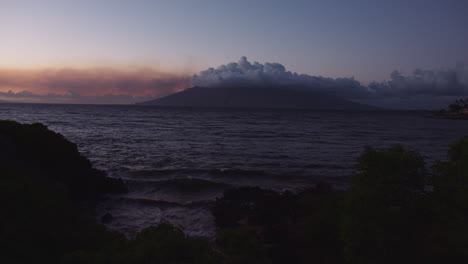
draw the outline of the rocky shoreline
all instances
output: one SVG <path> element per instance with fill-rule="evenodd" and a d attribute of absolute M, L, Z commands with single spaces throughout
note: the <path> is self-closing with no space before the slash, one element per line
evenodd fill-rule
<path fill-rule="evenodd" d="M 216 220 L 217 232 L 215 240 L 188 236 L 180 229 L 164 222 L 141 231 L 133 238 L 127 238 L 121 233 L 108 231 L 96 218 L 93 209 L 104 195 L 127 191 L 122 181 L 105 177 L 104 173 L 93 168 L 90 162 L 78 152 L 76 145 L 41 124 L 20 124 L 13 121 L 0 121 L 0 205 L 4 211 L 0 222 L 0 258 L 3 263 L 258 263 L 416 263 L 420 262 L 433 263 L 468 261 L 468 231 L 466 224 L 468 217 L 468 137 L 464 137 L 449 148 L 449 160 L 437 162 L 431 171 L 426 170 L 424 158 L 418 153 L 398 145 L 385 149 L 366 148 L 357 161 L 355 173 L 350 180 L 351 187 L 346 190 L 336 190 L 326 183 L 319 183 L 314 187 L 295 194 L 288 191 L 280 193 L 255 187 L 243 187 L 230 189 L 214 202 L 211 211 Z M 104 215 L 102 222 L 112 221 L 112 215 Z"/>

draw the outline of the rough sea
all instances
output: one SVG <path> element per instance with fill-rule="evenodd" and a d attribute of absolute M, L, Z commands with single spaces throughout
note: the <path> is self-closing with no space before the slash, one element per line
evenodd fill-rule
<path fill-rule="evenodd" d="M 110 197 L 99 204 L 97 211 L 98 217 L 110 212 L 114 218 L 107 227 L 132 235 L 143 228 L 165 220 L 179 226 L 192 235 L 213 236 L 215 226 L 209 208 L 213 200 L 221 195 L 225 189 L 242 185 L 258 186 L 279 191 L 286 190 L 300 190 L 320 181 L 326 181 L 339 188 L 346 188 L 356 160 L 366 146 L 380 148 L 400 144 L 424 154 L 429 167 L 435 160 L 443 160 L 447 158 L 448 145 L 468 134 L 468 122 L 464 120 L 435 119 L 431 117 L 433 113 L 425 111 L 329 111 L 207 108 L 178 108 L 130 105 L 124 106 L 94 105 L 0 104 L 0 118 L 26 123 L 40 122 L 77 144 L 80 152 L 91 160 L 95 168 L 106 171 L 110 177 L 122 178 L 131 190 L 126 194 Z"/>

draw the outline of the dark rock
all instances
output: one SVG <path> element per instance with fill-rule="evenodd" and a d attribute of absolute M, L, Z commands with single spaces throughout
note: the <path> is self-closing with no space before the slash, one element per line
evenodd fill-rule
<path fill-rule="evenodd" d="M 101 222 L 105 224 L 112 222 L 112 220 L 115 218 L 111 215 L 113 214 L 107 213 L 105 214 L 101 217 Z"/>

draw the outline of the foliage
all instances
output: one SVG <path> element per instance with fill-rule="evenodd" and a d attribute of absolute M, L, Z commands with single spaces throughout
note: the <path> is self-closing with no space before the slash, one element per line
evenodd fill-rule
<path fill-rule="evenodd" d="M 52 183 L 65 185 L 73 199 L 78 201 L 95 202 L 101 194 L 111 192 L 120 192 L 125 190 L 124 184 L 120 181 L 105 177 L 103 172 L 92 168 L 90 161 L 79 153 L 76 144 L 66 140 L 63 136 L 48 129 L 44 125 L 39 123 L 31 124 L 22 124 L 12 121 L 0 121 L 0 165 L 13 166 L 23 169 L 23 173 L 34 179 L 42 181 L 47 181 Z"/>
<path fill-rule="evenodd" d="M 157 226 L 147 228 L 138 233 L 135 239 L 130 241 L 128 249 L 125 252 L 124 263 L 164 263 L 168 264 L 177 263 L 191 263 L 195 264 L 200 263 L 216 263 L 219 257 L 211 248 L 207 240 L 199 238 L 194 238 L 186 236 L 181 230 L 167 223 L 162 223 Z"/>
<path fill-rule="evenodd" d="M 335 191 L 329 184 L 319 183 L 314 187 L 298 193 L 287 192 L 279 193 L 254 187 L 245 187 L 228 190 L 214 203 L 212 211 L 219 229 L 214 244 L 205 239 L 186 236 L 180 229 L 166 223 L 144 229 L 133 239 L 127 239 L 120 233 L 108 231 L 94 219 L 83 202 L 94 202 L 102 193 L 123 190 L 121 183 L 107 179 L 101 172 L 93 169 L 89 161 L 78 153 L 76 145 L 39 124 L 23 125 L 10 121 L 0 121 L 0 205 L 2 212 L 0 219 L 0 263 L 118 263 L 225 263 L 229 264 L 270 263 L 463 263 L 468 262 L 468 137 L 464 137 L 449 148 L 449 160 L 436 163 L 431 173 L 427 170 L 423 157 L 416 152 L 396 145 L 386 149 L 366 148 L 357 161 L 355 174 L 351 177 L 351 188 L 346 191 Z"/>
<path fill-rule="evenodd" d="M 216 199 L 215 204 L 212 209 L 212 212 L 215 217 L 216 225 L 222 228 L 231 228 L 238 227 L 243 217 L 250 214 L 257 209 L 253 207 L 254 203 L 271 198 L 279 196 L 279 194 L 269 190 L 264 190 L 257 187 L 243 187 L 236 189 L 230 189 L 225 192 L 222 198 Z"/>
<path fill-rule="evenodd" d="M 123 184 L 104 177 L 103 173 L 92 168 L 91 163 L 78 152 L 76 145 L 68 141 L 61 135 L 51 131 L 42 124 L 22 125 L 12 121 L 0 121 L 0 205 L 2 212 L 0 219 L 0 263 L 148 263 L 217 263 L 219 258 L 205 239 L 186 237 L 182 231 L 166 223 L 143 230 L 135 239 L 127 240 L 122 234 L 108 231 L 93 218 L 87 205 L 92 205 L 101 194 L 106 192 L 123 191 Z"/>
<path fill-rule="evenodd" d="M 357 172 L 351 179 L 352 186 L 351 191 L 351 195 L 367 196 L 368 198 L 372 198 L 372 202 L 376 202 L 384 204 L 388 206 L 402 206 L 411 202 L 417 195 L 425 192 L 425 187 L 428 181 L 427 174 L 423 157 L 415 151 L 406 150 L 400 145 L 394 145 L 388 149 L 378 150 L 366 146 L 364 153 L 359 157 L 356 167 Z"/>
<path fill-rule="evenodd" d="M 267 256 L 265 248 L 262 242 L 258 239 L 254 233 L 244 227 L 240 227 L 236 228 L 228 228 L 222 229 L 218 232 L 216 241 L 222 252 L 224 254 L 226 263 L 231 264 L 254 264 L 271 263 L 271 260 Z"/>
<path fill-rule="evenodd" d="M 217 200 L 213 210 L 218 226 L 223 228 L 218 232 L 217 240 L 222 252 L 228 256 L 230 263 L 252 262 L 263 263 L 310 263 L 316 261 L 320 263 L 340 263 L 342 244 L 340 236 L 341 192 L 335 191 L 327 184 L 319 183 L 317 187 L 306 190 L 298 194 L 294 194 L 290 192 L 276 193 L 256 187 L 243 187 L 226 191 L 223 197 Z"/>
<path fill-rule="evenodd" d="M 96 250 L 111 240 L 120 238 L 117 234 L 105 231 L 104 227 L 99 225 L 71 200 L 67 189 L 64 185 L 47 183 L 30 178 L 18 168 L 1 166 L 0 184 L 0 206 L 2 210 L 2 216 L 0 220 L 0 258 L 2 263 L 58 263 L 61 257 L 78 249 L 90 251 Z"/>
<path fill-rule="evenodd" d="M 406 150 L 401 145 L 396 145 L 388 149 L 378 150 L 367 147 L 359 159 L 356 167 L 357 171 L 351 180 L 352 186 L 346 198 L 343 227 L 345 243 L 345 255 L 348 263 L 390 263 L 399 262 L 403 259 L 416 261 L 420 252 L 417 234 L 421 233 L 421 220 L 418 214 L 421 201 L 426 195 L 425 189 L 428 178 L 423 157 L 414 151 Z"/>
<path fill-rule="evenodd" d="M 70 198 L 65 186 L 46 183 L 29 178 L 16 169 L 2 168 L 2 176 L 0 180 L 0 205 L 2 209 L 2 216 L 0 220 L 0 263 L 120 263 L 124 264 L 137 263 L 218 263 L 220 258 L 214 251 L 206 240 L 197 238 L 187 237 L 181 230 L 166 223 L 145 229 L 138 233 L 135 239 L 127 240 L 122 234 L 108 231 L 93 218 L 87 215 L 86 211 L 80 210 Z"/>
<path fill-rule="evenodd" d="M 449 160 L 445 162 L 438 162 L 434 167 L 435 172 L 432 178 L 433 193 L 432 194 L 431 207 L 433 210 L 432 215 L 434 215 L 433 233 L 435 238 L 432 242 L 432 250 L 438 259 L 447 261 L 447 256 L 454 260 L 461 259 L 468 260 L 468 162 L 468 137 L 464 137 L 456 143 L 451 146 L 449 152 Z"/>
<path fill-rule="evenodd" d="M 456 119 L 468 119 L 468 98 L 463 99 L 463 98 L 457 100 L 453 103 L 449 105 L 447 110 L 444 109 L 439 111 L 437 115 L 438 117 Z"/>
<path fill-rule="evenodd" d="M 456 112 L 457 112 L 463 109 L 468 109 L 468 98 L 463 99 L 463 98 L 456 100 L 455 102 L 449 105 L 449 111 Z"/>

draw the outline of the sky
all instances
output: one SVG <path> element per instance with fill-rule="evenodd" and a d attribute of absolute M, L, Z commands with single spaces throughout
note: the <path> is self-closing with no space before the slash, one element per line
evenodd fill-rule
<path fill-rule="evenodd" d="M 434 73 L 461 74 L 463 78 L 468 60 L 468 1 L 464 0 L 341 0 L 278 1 L 270 0 L 229 1 L 217 0 L 183 0 L 160 1 L 100 0 L 61 1 L 43 0 L 0 0 L 0 99 L 45 102 L 131 103 L 139 100 L 157 97 L 193 86 L 193 76 L 214 67 L 240 61 L 245 55 L 251 63 L 279 63 L 292 73 L 336 79 L 353 78 L 370 90 L 389 88 L 396 71 L 405 78 L 414 78 L 417 69 Z M 464 88 L 460 94 L 445 93 L 441 95 L 463 96 Z M 404 93 L 405 99 L 411 98 L 411 93 Z"/>

